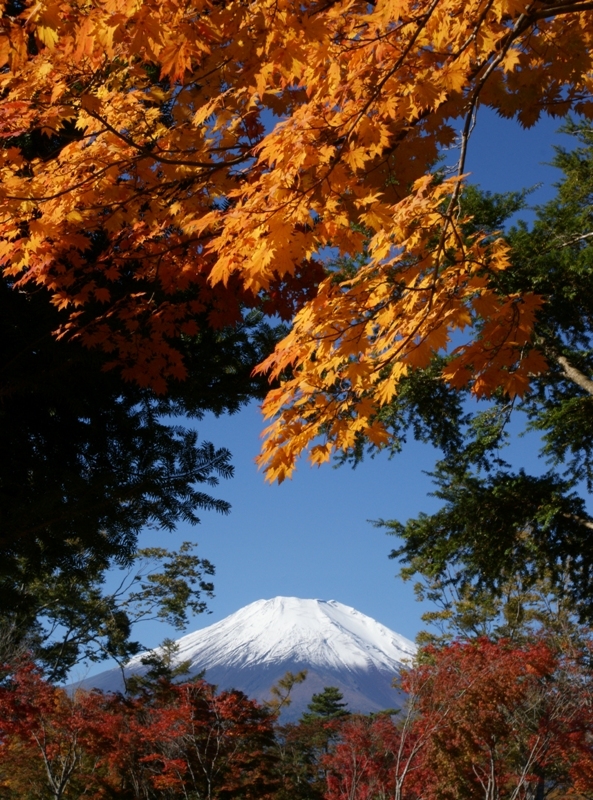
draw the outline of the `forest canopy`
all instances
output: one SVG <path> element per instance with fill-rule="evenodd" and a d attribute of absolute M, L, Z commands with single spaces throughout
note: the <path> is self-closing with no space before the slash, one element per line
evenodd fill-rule
<path fill-rule="evenodd" d="M 356 459 L 363 447 L 397 446 L 398 409 L 420 409 L 410 426 L 444 450 L 435 478 L 445 505 L 439 516 L 398 527 L 409 564 L 438 575 L 453 562 L 463 583 L 477 577 L 495 586 L 502 574 L 521 569 L 527 580 L 549 568 L 585 615 L 589 613 L 589 518 L 576 484 L 589 480 L 590 317 L 582 285 L 588 279 L 589 191 L 583 183 L 588 155 L 567 169 L 567 193 L 535 226 L 503 237 L 500 226 L 520 198 L 487 199 L 465 186 L 465 162 L 477 111 L 485 107 L 530 127 L 543 115 L 580 114 L 584 143 L 592 113 L 592 1 L 398 0 L 319 2 L 151 2 L 52 0 L 3 2 L 0 35 L 0 259 L 7 324 L 6 438 L 18 468 L 1 476 L 6 505 L 6 596 L 20 603 L 19 575 L 77 564 L 89 554 L 125 561 L 134 551 L 139 529 L 148 522 L 171 528 L 180 519 L 196 521 L 195 507 L 225 508 L 196 486 L 230 473 L 228 454 L 198 447 L 194 433 L 162 424 L 163 414 L 229 410 L 266 391 L 264 414 L 271 419 L 260 461 L 270 480 L 283 481 L 304 451 L 318 465 L 337 452 Z M 497 460 L 506 411 L 521 403 L 546 438 L 546 455 L 569 470 L 553 469 L 543 477 L 516 473 Z M 464 421 L 461 403 L 468 394 L 492 402 L 492 415 Z M 437 169 L 442 148 L 457 145 L 460 154 L 453 175 Z M 270 317 L 292 322 L 289 331 L 268 327 Z M 64 392 L 65 380 L 76 382 L 81 394 Z M 433 413 L 420 410 L 433 393 Z M 128 461 L 140 467 L 124 476 Z"/>
<path fill-rule="evenodd" d="M 336 800 L 347 797 L 540 799 L 593 791 L 591 636 L 574 618 L 593 619 L 593 521 L 585 502 L 593 484 L 592 417 L 593 0 L 144 0 L 0 0 L 0 359 L 0 439 L 6 458 L 0 467 L 0 657 L 0 723 L 0 794 L 4 797 L 195 797 Z M 400 676 L 409 704 L 400 718 L 349 714 L 336 690 L 326 686 L 297 726 L 277 728 L 275 714 L 302 673 L 287 676 L 269 707 L 198 680 L 186 681 L 160 658 L 126 695 L 68 693 L 54 685 L 81 656 L 127 658 L 141 647 L 130 637 L 133 620 L 156 617 L 181 626 L 212 592 L 213 566 L 184 544 L 177 554 L 158 548 L 138 552 L 138 534 L 148 524 L 164 529 L 198 521 L 198 510 L 229 510 L 211 489 L 232 473 L 230 456 L 171 418 L 232 411 L 258 396 L 270 422 L 260 460 L 269 480 L 282 482 L 305 451 L 315 465 L 337 457 L 357 463 L 367 450 L 398 449 L 409 432 L 442 451 L 433 475 L 442 506 L 435 514 L 386 525 L 401 538 L 395 553 L 431 600 L 455 595 L 439 618 L 446 628 Z M 555 156 L 564 176 L 554 200 L 538 209 L 534 226 L 503 227 L 526 202 L 523 194 L 493 196 L 467 185 L 466 160 L 477 113 L 485 107 L 528 128 L 545 115 L 566 119 L 578 145 Z M 534 475 L 503 460 L 510 419 L 519 410 L 541 439 L 549 470 Z M 105 594 L 104 573 L 112 563 L 132 566 L 142 557 L 160 564 L 119 593 Z M 453 171 L 438 168 L 443 147 L 459 151 Z"/>
<path fill-rule="evenodd" d="M 524 395 L 531 376 L 546 369 L 547 357 L 532 341 L 534 318 L 543 301 L 537 292 L 515 290 L 501 278 L 510 263 L 507 243 L 482 229 L 464 235 L 459 202 L 468 143 L 476 109 L 484 105 L 528 127 L 544 113 L 562 117 L 571 110 L 591 118 L 591 3 L 496 0 L 399 0 L 286 3 L 148 2 L 139 5 L 116 0 L 93 3 L 12 0 L 3 4 L 0 60 L 3 65 L 0 116 L 2 196 L 0 264 L 11 287 L 27 292 L 43 286 L 63 315 L 55 333 L 104 352 L 107 367 L 119 369 L 125 378 L 160 392 L 189 373 L 181 342 L 205 327 L 233 326 L 250 307 L 294 319 L 291 331 L 261 368 L 282 383 L 268 394 L 264 409 L 274 417 L 263 456 L 270 479 L 283 480 L 309 445 L 313 462 L 327 460 L 334 449 L 349 450 L 359 433 L 381 443 L 388 437 L 377 412 L 396 396 L 401 379 L 447 349 L 454 331 L 465 337 L 441 373 L 451 385 L 488 397 L 499 388 L 510 396 Z M 462 130 L 457 174 L 439 181 L 431 172 L 441 148 L 455 142 L 459 126 Z M 328 247 L 347 257 L 366 256 L 355 272 L 325 274 L 323 259 Z"/>

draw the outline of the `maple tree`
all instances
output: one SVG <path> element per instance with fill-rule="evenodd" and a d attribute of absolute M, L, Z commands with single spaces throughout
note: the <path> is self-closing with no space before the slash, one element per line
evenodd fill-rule
<path fill-rule="evenodd" d="M 111 647 L 118 635 L 125 649 L 130 642 L 125 630 L 131 620 L 115 613 L 109 591 L 100 598 L 103 575 L 111 566 L 130 566 L 137 555 L 139 533 L 148 525 L 172 532 L 180 522 L 197 525 L 202 511 L 228 512 L 231 506 L 217 496 L 216 483 L 233 475 L 229 451 L 199 439 L 195 427 L 206 413 L 232 413 L 253 397 L 262 397 L 268 382 L 250 374 L 278 337 L 278 326 L 273 326 L 257 311 L 245 315 L 238 324 L 215 330 L 209 328 L 179 343 L 192 375 L 185 381 L 171 386 L 166 398 L 157 396 L 153 390 L 123 380 L 115 371 L 104 373 L 102 357 L 74 342 L 57 341 L 52 333 L 60 323 L 60 313 L 50 304 L 47 290 L 16 291 L 5 277 L 0 278 L 0 445 L 7 456 L 0 465 L 0 630 L 7 659 L 12 657 L 26 637 L 25 649 L 35 648 L 48 629 L 59 627 L 69 640 L 54 648 L 62 671 L 74 653 L 72 635 L 86 637 L 92 616 L 96 643 L 108 629 Z M 107 614 L 99 620 L 100 608 Z"/>
<path fill-rule="evenodd" d="M 353 717 L 341 726 L 339 743 L 324 759 L 329 771 L 326 800 L 362 800 L 391 797 L 400 800 L 432 800 L 450 798 L 528 800 L 572 794 L 588 796 L 591 790 L 591 675 L 589 663 L 590 642 L 576 645 L 566 640 L 561 650 L 536 636 L 520 645 L 505 641 L 493 642 L 483 638 L 423 649 L 419 662 L 403 675 L 402 684 L 409 694 L 409 706 L 402 716 Z"/>
<path fill-rule="evenodd" d="M 220 691 L 200 678 L 187 682 L 182 670 L 157 659 L 127 695 L 78 692 L 72 695 L 46 681 L 35 667 L 26 662 L 2 678 L 0 694 L 0 791 L 7 799 L 45 796 L 66 800 L 84 795 L 94 799 L 112 797 L 172 800 L 182 797 L 208 799 L 297 797 L 306 800 L 439 800 L 468 798 L 490 800 L 535 800 L 563 796 L 590 796 L 593 786 L 591 639 L 551 638 L 543 631 L 519 642 L 483 638 L 425 647 L 416 662 L 401 673 L 401 684 L 409 703 L 398 713 L 329 715 L 276 729 L 277 716 L 237 691 Z"/>
<path fill-rule="evenodd" d="M 217 693 L 216 688 L 202 680 L 175 684 L 163 672 L 135 694 L 126 696 L 93 692 L 78 692 L 73 695 L 45 680 L 33 665 L 25 663 L 7 677 L 0 689 L 0 789 L 7 798 L 49 796 L 57 800 L 87 796 L 96 800 L 103 797 L 156 798 L 194 797 L 209 800 L 213 798 L 270 798 L 276 786 L 271 755 L 274 716 L 240 692 L 232 691 Z"/>
<path fill-rule="evenodd" d="M 400 746 L 400 738 L 398 728 L 389 717 L 382 715 L 375 719 L 358 716 L 341 727 L 340 740 L 335 749 L 325 760 L 329 771 L 328 780 L 328 789 L 325 796 L 327 800 L 344 800 L 354 798 L 361 800 L 382 799 L 395 796 L 393 783 L 394 763 Z"/>
<path fill-rule="evenodd" d="M 15 291 L 5 279 L 0 282 L 0 362 L 2 366 L 0 441 L 3 451 L 11 455 L 0 466 L 0 588 L 3 610 L 24 603 L 21 587 L 45 570 L 77 568 L 85 557 L 125 561 L 134 550 L 140 530 L 148 524 L 172 531 L 180 520 L 196 525 L 200 509 L 226 513 L 230 506 L 211 491 L 217 479 L 232 476 L 229 451 L 199 440 L 194 425 L 206 412 L 231 413 L 266 390 L 264 380 L 251 378 L 250 372 L 278 337 L 272 327 L 255 312 L 231 329 L 205 330 L 199 337 L 187 338 L 180 344 L 192 372 L 189 380 L 171 386 L 166 398 L 157 397 L 153 391 L 122 380 L 114 371 L 104 373 L 102 358 L 73 342 L 56 341 L 51 332 L 60 324 L 60 316 L 49 302 L 49 293 L 40 290 L 30 293 Z"/>
<path fill-rule="evenodd" d="M 429 797 L 542 798 L 558 790 L 589 793 L 591 755 L 590 718 L 591 675 L 587 663 L 590 642 L 576 647 L 567 641 L 561 651 L 540 638 L 519 646 L 479 639 L 472 642 L 456 642 L 441 650 L 428 650 L 429 660 L 417 669 L 427 677 L 418 705 L 421 729 L 437 713 L 440 723 L 428 740 L 423 756 L 431 771 L 423 777 L 425 796 Z"/>
<path fill-rule="evenodd" d="M 101 794 L 92 790 L 99 790 L 102 782 L 101 767 L 102 758 L 95 747 L 96 727 L 103 715 L 102 700 L 100 694 L 81 694 L 71 697 L 63 690 L 45 681 L 33 665 L 24 663 L 0 687 L 0 707 L 2 714 L 0 725 L 0 786 L 9 798 L 44 796 L 59 800 L 68 797 L 79 796 L 82 791 L 94 792 L 88 796 L 99 798 Z"/>
<path fill-rule="evenodd" d="M 462 236 L 458 204 L 469 135 L 476 110 L 483 105 L 531 126 L 543 112 L 562 116 L 571 109 L 591 117 L 591 3 L 587 0 L 471 0 L 386 0 L 369 5 L 352 0 L 298 3 L 256 2 L 136 3 L 108 0 L 83 6 L 72 0 L 11 0 L 2 4 L 0 135 L 3 139 L 0 262 L 8 281 L 21 292 L 45 286 L 65 317 L 56 332 L 102 350 L 126 377 L 164 392 L 167 382 L 187 375 L 179 342 L 198 331 L 196 316 L 205 313 L 210 327 L 238 321 L 244 308 L 255 307 L 294 318 L 292 330 L 262 367 L 283 383 L 266 398 L 265 414 L 278 417 L 270 428 L 262 459 L 270 478 L 281 480 L 291 472 L 296 457 L 310 445 L 313 462 L 327 460 L 334 448 L 349 449 L 358 432 L 382 442 L 386 435 L 377 412 L 395 396 L 400 380 L 449 345 L 452 333 L 466 330 L 467 342 L 458 347 L 441 374 L 456 387 L 468 384 L 481 397 L 500 387 L 511 395 L 524 393 L 531 374 L 545 370 L 546 358 L 530 345 L 534 316 L 542 303 L 535 292 L 500 291 L 495 279 L 509 266 L 508 248 L 502 240 L 482 235 Z M 462 123 L 458 176 L 437 181 L 429 172 L 442 146 L 453 143 L 455 119 Z M 356 271 L 325 274 L 322 265 L 328 246 L 343 255 L 366 254 Z"/>
<path fill-rule="evenodd" d="M 397 685 L 406 692 L 406 705 L 400 710 L 388 709 L 384 712 L 368 716 L 354 715 L 339 727 L 337 744 L 322 758 L 327 774 L 327 800 L 366 800 L 391 797 L 397 800 L 424 800 L 426 787 L 432 777 L 432 764 L 426 755 L 433 739 L 443 728 L 456 700 L 455 688 L 451 686 L 451 693 L 446 702 L 434 707 L 429 714 L 423 706 L 432 692 L 431 679 L 433 675 L 426 667 L 424 656 L 427 651 L 422 650 L 416 663 L 402 672 Z"/>
<path fill-rule="evenodd" d="M 113 696 L 106 699 L 107 708 L 111 709 L 107 724 L 102 731 L 104 738 L 102 748 L 103 758 L 113 784 L 134 797 L 166 797 L 193 796 L 204 799 L 241 797 L 250 798 L 271 796 L 275 784 L 268 750 L 273 738 L 271 716 L 254 701 L 237 691 L 216 693 L 216 688 L 201 680 L 171 685 L 164 679 L 151 692 L 143 691 L 135 696 L 124 698 Z"/>

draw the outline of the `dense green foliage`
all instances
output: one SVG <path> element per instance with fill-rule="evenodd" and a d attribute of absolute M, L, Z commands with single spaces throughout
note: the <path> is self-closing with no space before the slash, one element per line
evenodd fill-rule
<path fill-rule="evenodd" d="M 264 380 L 251 377 L 252 369 L 272 347 L 277 334 L 259 314 L 252 313 L 239 325 L 216 331 L 206 325 L 200 333 L 184 340 L 185 357 L 191 372 L 187 380 L 172 385 L 166 398 L 125 380 L 114 370 L 105 371 L 103 357 L 72 342 L 58 341 L 53 334 L 61 319 L 44 291 L 28 294 L 14 291 L 6 281 L 0 285 L 0 361 L 3 377 L 0 399 L 0 446 L 5 456 L 0 466 L 0 625 L 5 653 L 18 646 L 16 641 L 39 642 L 40 627 L 45 631 L 65 631 L 62 666 L 52 665 L 60 671 L 73 663 L 77 640 L 87 656 L 91 640 L 97 644 L 96 654 L 126 654 L 131 618 L 114 610 L 112 595 L 101 596 L 103 575 L 111 565 L 130 566 L 137 556 L 138 536 L 145 526 L 172 532 L 179 522 L 198 524 L 200 510 L 228 513 L 230 505 L 212 494 L 220 479 L 233 476 L 229 451 L 199 440 L 195 429 L 179 422 L 182 416 L 200 420 L 206 412 L 231 412 L 265 391 Z M 41 644 L 46 648 L 46 635 L 41 633 Z M 97 645 L 107 638 L 110 646 Z M 91 636 L 90 619 L 96 622 Z"/>
<path fill-rule="evenodd" d="M 347 709 L 347 703 L 343 702 L 343 693 L 336 687 L 331 686 L 325 687 L 322 692 L 313 695 L 311 701 L 307 706 L 308 711 L 303 713 L 301 720 L 307 722 L 317 718 L 328 720 L 348 715 L 350 713 Z"/>

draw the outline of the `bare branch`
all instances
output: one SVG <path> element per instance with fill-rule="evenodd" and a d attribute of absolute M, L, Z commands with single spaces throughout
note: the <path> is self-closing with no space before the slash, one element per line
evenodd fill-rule
<path fill-rule="evenodd" d="M 593 396 L 593 381 L 571 364 L 565 356 L 555 353 L 554 358 L 560 366 L 565 377 L 577 385 L 590 395 Z"/>

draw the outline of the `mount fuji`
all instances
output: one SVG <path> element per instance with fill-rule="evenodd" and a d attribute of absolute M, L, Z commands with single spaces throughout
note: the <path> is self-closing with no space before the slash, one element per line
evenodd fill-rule
<path fill-rule="evenodd" d="M 270 688 L 288 671 L 308 670 L 307 680 L 293 689 L 291 706 L 283 714 L 283 719 L 295 719 L 305 709 L 313 694 L 321 691 L 326 686 L 337 686 L 342 692 L 350 710 L 365 713 L 401 706 L 403 694 L 392 687 L 393 680 L 416 653 L 416 646 L 412 642 L 358 611 L 336 601 L 277 597 L 252 603 L 219 622 L 178 639 L 178 661 L 189 661 L 191 675 L 205 670 L 205 679 L 222 689 L 235 688 L 258 700 L 268 698 Z M 112 669 L 80 682 L 79 686 L 116 692 L 124 688 L 120 669 Z M 126 665 L 126 674 L 141 673 L 144 669 L 139 654 Z"/>

